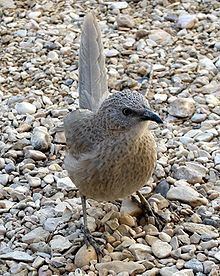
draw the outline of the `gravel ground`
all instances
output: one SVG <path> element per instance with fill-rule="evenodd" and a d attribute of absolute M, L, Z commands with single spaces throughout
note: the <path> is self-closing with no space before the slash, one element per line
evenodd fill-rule
<path fill-rule="evenodd" d="M 188 0 L 178 2 L 174 0 L 108 2 L 102 1 L 39 0 L 31 1 L 0 0 L 1 35 L 0 68 L 0 225 L 0 274 L 4 276 L 13 275 L 38 275 L 42 276 L 59 275 L 102 275 L 116 275 L 120 276 L 137 275 L 187 276 L 220 275 L 220 241 L 219 237 L 220 219 L 220 149 L 219 145 L 220 119 L 220 2 L 215 0 L 194 1 Z M 147 219 L 139 208 L 128 199 L 107 203 L 88 200 L 89 228 L 100 241 L 105 241 L 104 255 L 98 264 L 93 249 L 88 250 L 81 244 L 82 236 L 81 228 L 82 212 L 78 192 L 63 167 L 65 140 L 64 133 L 53 130 L 60 125 L 65 114 L 77 107 L 78 53 L 81 27 L 84 13 L 94 8 L 102 30 L 111 93 L 128 88 L 146 94 L 152 106 L 164 120 L 164 126 L 152 125 L 158 145 L 158 162 L 153 178 L 141 191 L 148 197 L 153 209 L 167 221 L 161 232 L 155 225 L 152 218 Z M 153 78 L 149 87 L 149 75 Z"/>

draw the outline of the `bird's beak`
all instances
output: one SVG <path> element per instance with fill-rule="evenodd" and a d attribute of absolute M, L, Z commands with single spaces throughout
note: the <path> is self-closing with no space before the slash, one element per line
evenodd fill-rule
<path fill-rule="evenodd" d="M 155 113 L 150 110 L 146 109 L 145 109 L 140 116 L 141 119 L 143 120 L 147 120 L 154 121 L 159 124 L 162 124 L 163 122 L 161 118 Z"/>

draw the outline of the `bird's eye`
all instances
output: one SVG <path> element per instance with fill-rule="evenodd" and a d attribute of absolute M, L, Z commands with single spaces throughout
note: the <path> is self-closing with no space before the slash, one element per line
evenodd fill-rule
<path fill-rule="evenodd" d="M 130 115 L 134 112 L 132 110 L 128 108 L 124 108 L 122 111 L 122 113 L 126 116 Z"/>

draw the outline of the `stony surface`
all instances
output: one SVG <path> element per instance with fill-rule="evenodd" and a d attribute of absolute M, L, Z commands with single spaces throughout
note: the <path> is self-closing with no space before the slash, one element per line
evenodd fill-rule
<path fill-rule="evenodd" d="M 218 0 L 195 1 L 137 1 L 74 1 L 54 1 L 46 0 L 28 1 L 0 0 L 0 47 L 0 183 L 0 275 L 6 276 L 13 275 L 79 275 L 111 275 L 126 276 L 130 275 L 219 276 L 220 246 L 219 234 L 220 224 L 220 182 L 219 178 L 220 168 L 220 41 L 219 37 L 220 15 L 220 4 Z M 153 217 L 145 215 L 130 198 L 107 203 L 88 200 L 88 225 L 104 253 L 99 261 L 94 251 L 90 251 L 83 246 L 82 224 L 82 210 L 79 194 L 75 186 L 70 180 L 63 166 L 65 139 L 63 132 L 56 131 L 66 114 L 78 107 L 78 55 L 81 27 L 84 14 L 91 9 L 96 13 L 102 32 L 110 93 L 128 89 L 146 94 L 152 107 L 163 118 L 164 126 L 151 124 L 158 146 L 158 160 L 154 176 L 141 191 L 148 198 L 152 207 L 165 221 L 162 229 L 157 226 Z"/>

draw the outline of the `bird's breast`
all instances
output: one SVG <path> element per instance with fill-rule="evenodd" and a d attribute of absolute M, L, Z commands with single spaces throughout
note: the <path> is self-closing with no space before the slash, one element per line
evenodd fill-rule
<path fill-rule="evenodd" d="M 148 181 L 152 174 L 156 163 L 156 147 L 155 142 L 150 133 L 134 139 L 123 139 L 110 145 L 103 146 L 97 151 L 97 155 L 92 162 L 96 162 L 96 166 L 95 173 L 89 178 L 89 181 L 82 183 L 79 188 L 83 194 L 94 199 L 107 201 L 125 197 L 133 193 L 142 187 Z"/>

